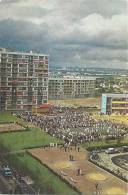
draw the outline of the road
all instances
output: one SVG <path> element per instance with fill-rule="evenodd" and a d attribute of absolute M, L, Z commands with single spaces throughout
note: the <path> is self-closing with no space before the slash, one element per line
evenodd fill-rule
<path fill-rule="evenodd" d="M 14 186 L 15 182 L 10 178 L 8 178 L 8 179 L 3 176 L 2 173 L 2 162 L 0 162 L 0 194 L 4 193 L 5 194 L 9 194 L 13 192 L 14 190 L 12 189 L 16 188 Z"/>
<path fill-rule="evenodd" d="M 13 175 L 12 173 L 12 178 L 10 178 L 10 181 L 13 181 L 15 183 L 15 187 L 16 186 L 20 189 L 20 193 L 23 194 L 28 194 L 26 195 L 31 194 L 29 195 L 33 194 L 37 194 L 33 188 L 25 182 L 23 178 L 24 178 L 24 175 L 21 173 L 17 172 L 17 170 L 9 166 L 11 168 Z M 2 162 L 0 162 L 0 191 L 5 194 L 15 194 L 15 188 L 8 182 L 9 180 L 9 178 L 3 176 L 2 173 L 2 169 L 4 168 L 1 168 L 5 165 L 8 165 L 8 162 L 3 158 L 2 157 Z"/>

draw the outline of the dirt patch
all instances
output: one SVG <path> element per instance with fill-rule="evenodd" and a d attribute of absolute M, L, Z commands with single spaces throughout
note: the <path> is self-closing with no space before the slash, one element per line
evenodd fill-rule
<path fill-rule="evenodd" d="M 106 175 L 104 174 L 102 174 L 98 172 L 95 172 L 87 174 L 86 178 L 90 179 L 91 180 L 99 181 L 103 181 L 107 179 Z"/>
<path fill-rule="evenodd" d="M 101 169 L 88 161 L 88 152 L 81 148 L 79 153 L 75 148 L 71 148 L 73 149 L 65 152 L 63 149 L 57 148 L 48 148 L 44 149 L 41 148 L 37 149 L 32 149 L 27 151 L 33 156 L 39 159 L 42 163 L 43 164 L 47 166 L 66 180 L 72 185 L 74 186 L 80 191 L 85 194 L 92 194 L 97 193 L 97 189 L 102 195 L 110 194 L 109 191 L 111 192 L 113 188 L 122 189 L 122 191 L 119 195 L 126 195 L 127 190 L 126 187 L 127 187 L 126 183 L 117 178 L 111 174 Z M 70 155 L 74 156 L 73 157 L 73 161 L 70 160 Z M 80 169 L 82 173 L 78 174 L 78 173 L 78 169 Z M 98 184 L 98 187 L 95 186 Z"/>
<path fill-rule="evenodd" d="M 106 194 L 107 195 L 120 195 L 125 194 L 125 192 L 122 188 L 116 187 L 111 187 L 105 190 Z"/>
<path fill-rule="evenodd" d="M 0 133 L 7 132 L 21 131 L 22 129 L 22 131 L 25 130 L 23 127 L 14 123 L 10 123 L 6 124 L 0 124 Z"/>
<path fill-rule="evenodd" d="M 96 107 L 100 108 L 100 98 L 82 98 L 84 99 L 80 98 L 82 99 L 73 99 L 59 100 L 49 100 L 49 103 L 63 105 L 69 106 L 67 105 L 80 106 L 98 106 Z"/>
<path fill-rule="evenodd" d="M 62 169 L 71 168 L 73 165 L 73 163 L 66 161 L 62 161 L 58 162 L 55 162 L 53 165 L 54 168 L 58 168 Z"/>

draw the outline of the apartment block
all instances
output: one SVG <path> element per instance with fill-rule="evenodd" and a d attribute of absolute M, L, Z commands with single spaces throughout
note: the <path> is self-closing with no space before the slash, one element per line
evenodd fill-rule
<path fill-rule="evenodd" d="M 49 78 L 48 87 L 49 100 L 50 99 L 63 99 L 80 98 L 93 97 L 95 94 L 95 86 L 96 78 L 94 77 L 77 77 L 73 76 L 67 77 L 66 76 L 62 78 L 56 77 L 58 78 Z"/>
<path fill-rule="evenodd" d="M 43 103 L 47 103 L 48 95 L 48 69 L 49 59 L 48 55 L 41 54 L 37 53 L 33 53 L 32 51 L 28 53 L 9 51 L 5 49 L 0 49 L 0 109 L 3 110 L 30 110 L 35 106 L 41 105 Z"/>

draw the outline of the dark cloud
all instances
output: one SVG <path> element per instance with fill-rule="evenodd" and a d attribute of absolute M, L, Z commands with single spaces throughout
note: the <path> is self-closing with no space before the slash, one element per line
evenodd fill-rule
<path fill-rule="evenodd" d="M 34 24 L 30 22 L 20 21 L 15 21 L 8 19 L 9 20 L 4 20 L 0 22 L 0 41 L 1 45 L 6 47 L 7 44 L 10 47 L 14 47 L 12 48 L 21 50 L 20 49 L 24 50 L 26 49 L 28 50 L 32 48 L 36 49 L 37 48 L 42 46 L 42 48 L 46 49 L 48 44 L 48 27 L 45 23 L 40 26 L 36 25 L 36 28 Z"/>

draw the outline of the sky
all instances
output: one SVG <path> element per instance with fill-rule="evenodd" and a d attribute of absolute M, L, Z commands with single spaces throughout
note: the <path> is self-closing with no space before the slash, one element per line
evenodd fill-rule
<path fill-rule="evenodd" d="M 0 0 L 0 47 L 11 48 L 14 50 L 39 52 L 49 54 L 50 58 L 50 66 L 73 67 L 79 66 L 80 67 L 91 67 L 114 68 L 123 68 L 128 69 L 128 13 L 128 0 Z"/>

